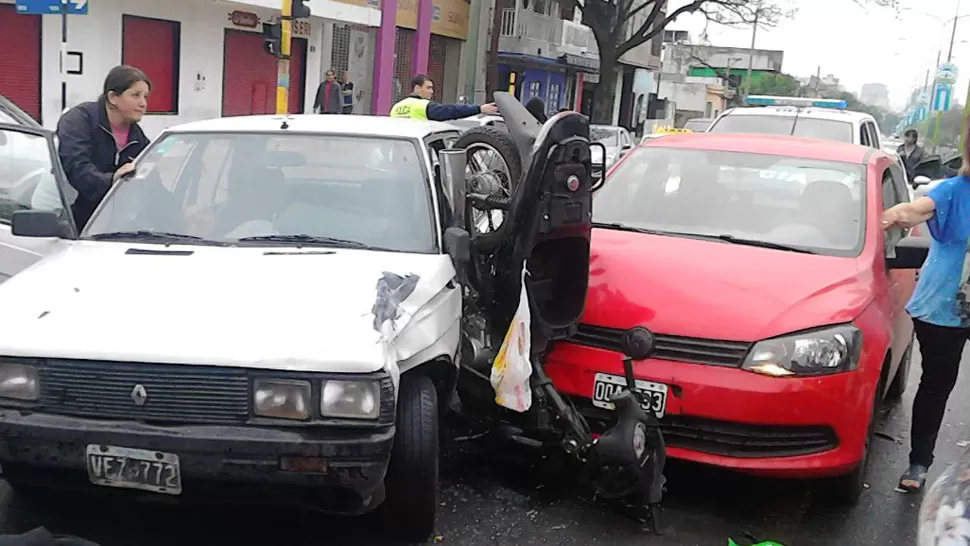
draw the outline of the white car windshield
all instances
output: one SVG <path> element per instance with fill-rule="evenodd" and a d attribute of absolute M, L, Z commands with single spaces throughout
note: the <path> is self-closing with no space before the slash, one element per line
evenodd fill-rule
<path fill-rule="evenodd" d="M 424 253 L 435 252 L 436 243 L 428 177 L 416 143 L 401 139 L 303 134 L 187 133 L 168 135 L 140 160 L 135 175 L 125 180 L 109 194 L 102 209 L 92 219 L 81 236 L 91 238 L 109 238 L 108 234 L 152 231 L 223 243 L 272 244 L 288 237 L 340 240 L 351 246 Z"/>
<path fill-rule="evenodd" d="M 596 224 L 615 224 L 633 229 L 690 235 L 733 238 L 782 245 L 833 256 L 856 256 L 861 250 L 864 231 L 864 168 L 860 165 L 749 153 L 728 152 L 648 146 L 636 149 L 611 175 L 596 195 L 593 210 Z"/>
<path fill-rule="evenodd" d="M 735 133 L 788 135 L 849 143 L 853 143 L 855 132 L 850 122 L 789 115 L 762 115 L 739 114 L 735 115 L 726 115 L 707 130 L 713 133 Z"/>

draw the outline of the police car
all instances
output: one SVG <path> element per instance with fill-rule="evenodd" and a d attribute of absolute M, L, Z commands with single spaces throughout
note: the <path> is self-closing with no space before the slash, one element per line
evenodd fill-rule
<path fill-rule="evenodd" d="M 790 135 L 852 143 L 876 149 L 881 149 L 881 137 L 876 120 L 869 114 L 846 110 L 848 104 L 845 100 L 763 96 L 750 96 L 745 98 L 744 106 L 727 110 L 714 121 L 707 131 L 717 133 L 744 133 Z"/>

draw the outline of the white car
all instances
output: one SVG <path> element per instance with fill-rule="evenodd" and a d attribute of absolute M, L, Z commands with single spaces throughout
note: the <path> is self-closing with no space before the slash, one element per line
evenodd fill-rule
<path fill-rule="evenodd" d="M 851 143 L 881 150 L 880 133 L 876 120 L 869 114 L 845 110 L 847 103 L 841 100 L 762 96 L 750 96 L 745 99 L 745 106 L 727 110 L 715 119 L 707 131 L 717 133 L 745 133 L 789 135 Z"/>
<path fill-rule="evenodd" d="M 492 126 L 500 129 L 507 130 L 506 122 L 501 115 L 479 114 L 469 117 L 447 122 L 463 131 L 476 127 L 487 126 Z"/>
<path fill-rule="evenodd" d="M 422 537 L 431 532 L 437 507 L 438 415 L 456 381 L 462 298 L 452 257 L 445 252 L 444 201 L 434 176 L 437 153 L 459 134 L 448 124 L 363 116 L 254 116 L 195 122 L 168 129 L 136 160 L 136 173 L 113 187 L 78 237 L 67 209 L 17 211 L 11 229 L 21 239 L 46 242 L 22 258 L 0 253 L 7 281 L 0 286 L 0 445 L 4 477 L 17 487 L 29 482 L 33 472 L 84 475 L 93 485 L 173 495 L 189 494 L 205 483 L 282 489 L 284 501 L 303 502 L 310 496 L 329 512 L 357 514 L 385 506 L 400 537 Z M 0 136 L 46 139 L 52 153 L 47 162 L 66 186 L 53 154 L 52 136 L 41 129 L 3 127 Z"/>

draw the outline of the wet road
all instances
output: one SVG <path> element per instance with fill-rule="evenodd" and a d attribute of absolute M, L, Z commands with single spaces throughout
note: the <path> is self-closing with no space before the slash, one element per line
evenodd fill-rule
<path fill-rule="evenodd" d="M 676 464 L 668 471 L 669 487 L 664 513 L 666 536 L 657 537 L 641 532 L 636 524 L 593 502 L 590 495 L 561 484 L 567 480 L 545 479 L 530 465 L 505 461 L 476 441 L 461 442 L 443 470 L 444 487 L 436 543 L 469 546 L 542 544 L 557 545 L 678 546 L 726 545 L 729 535 L 741 540 L 746 531 L 762 540 L 776 540 L 788 546 L 847 545 L 913 546 L 918 498 L 895 493 L 895 482 L 907 459 L 905 442 L 909 410 L 919 372 L 917 355 L 904 402 L 885 410 L 879 430 L 883 433 L 876 441 L 868 488 L 859 506 L 850 511 L 831 508 L 810 484 L 759 479 L 690 465 Z M 295 546 L 328 544 L 378 546 L 392 543 L 381 540 L 368 520 L 326 518 L 319 515 L 253 508 L 188 509 L 150 504 L 116 505 L 85 497 L 38 503 L 22 502 L 5 484 L 0 484 L 0 525 L 4 532 L 20 532 L 41 524 L 56 532 L 83 536 L 106 546 L 139 546 L 232 544 L 238 546 Z M 964 420 L 970 421 L 970 373 L 964 373 L 955 391 L 939 441 L 937 459 L 942 463 L 951 461 L 964 451 L 957 443 L 970 439 Z M 941 471 L 942 464 L 933 469 L 931 479 Z"/>

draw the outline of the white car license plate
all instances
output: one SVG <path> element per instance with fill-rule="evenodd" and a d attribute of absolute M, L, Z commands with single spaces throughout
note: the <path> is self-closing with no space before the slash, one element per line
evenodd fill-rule
<path fill-rule="evenodd" d="M 87 468 L 90 480 L 93 484 L 110 487 L 136 489 L 171 495 L 179 495 L 182 491 L 179 457 L 174 454 L 138 449 L 91 444 L 86 447 Z"/>
<path fill-rule="evenodd" d="M 625 377 L 602 373 L 596 373 L 594 380 L 594 385 L 592 401 L 595 407 L 612 410 L 615 406 L 609 401 L 614 394 L 627 388 L 627 383 Z M 652 409 L 658 418 L 664 417 L 669 387 L 664 384 L 636 379 L 635 388 L 641 394 L 644 401 L 642 405 L 645 410 Z"/>

